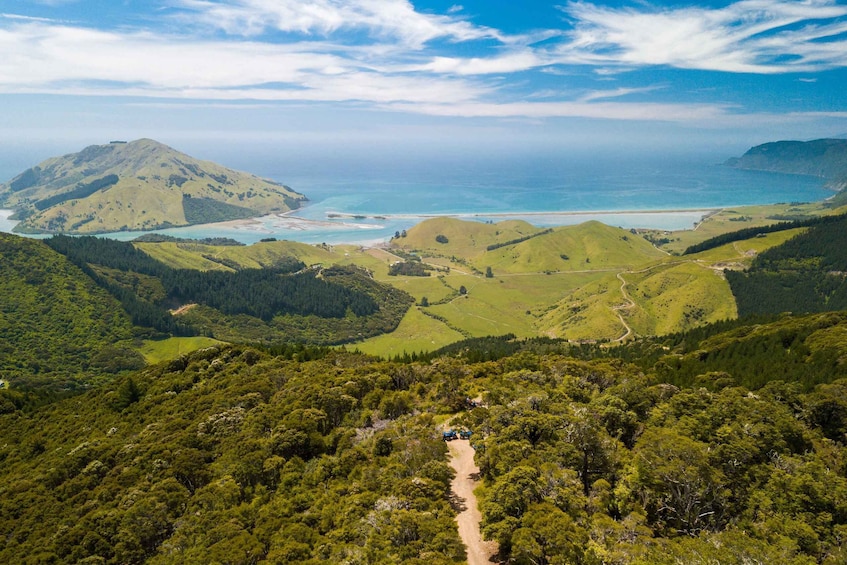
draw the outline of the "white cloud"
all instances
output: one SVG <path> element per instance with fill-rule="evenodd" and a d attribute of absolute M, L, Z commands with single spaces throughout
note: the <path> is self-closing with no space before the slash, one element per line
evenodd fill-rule
<path fill-rule="evenodd" d="M 444 38 L 456 41 L 464 41 L 488 38 L 503 40 L 502 35 L 496 30 L 475 25 L 451 15 L 426 14 L 418 12 L 409 0 L 234 0 L 228 3 L 213 2 L 208 0 L 181 0 L 180 5 L 192 11 L 191 17 L 186 20 L 193 22 L 198 20 L 206 25 L 220 29 L 230 34 L 248 36 L 261 34 L 270 31 L 292 32 L 327 36 L 340 30 L 364 30 L 376 38 L 396 40 L 409 47 L 420 48 L 426 43 L 437 38 Z"/>
<path fill-rule="evenodd" d="M 6 13 L 0 13 L 0 18 L 5 19 L 12 20 L 29 21 L 48 22 L 52 22 L 56 20 L 54 20 L 47 18 L 29 16 L 16 14 Z"/>
<path fill-rule="evenodd" d="M 803 72 L 846 66 L 847 7 L 829 0 L 790 2 L 778 0 L 744 0 L 719 9 L 701 8 L 605 7 L 574 1 L 565 7 L 573 30 L 541 30 L 532 35 L 514 36 L 464 20 L 457 5 L 443 15 L 419 13 L 409 0 L 178 0 L 180 22 L 194 21 L 192 28 L 169 34 L 148 29 L 103 30 L 0 13 L 0 93 L 98 94 L 213 101 L 275 101 L 336 102 L 435 115 L 520 118 L 575 117 L 703 123 L 744 111 L 724 104 L 669 104 L 625 103 L 611 99 L 650 92 L 658 87 L 621 87 L 587 91 L 585 69 L 593 70 L 595 85 L 604 78 L 624 85 L 624 71 L 649 65 L 752 73 Z M 458 42 L 486 39 L 473 45 L 474 56 L 461 56 L 439 42 L 437 49 L 429 44 L 437 39 Z M 531 79 L 504 80 L 531 69 L 546 75 L 534 91 Z M 553 75 L 574 78 L 553 81 Z"/>
<path fill-rule="evenodd" d="M 462 79 L 379 72 L 354 59 L 333 53 L 336 47 L 315 43 L 280 45 L 251 42 L 211 41 L 191 41 L 146 33 L 122 34 L 65 26 L 53 26 L 31 23 L 0 31 L 0 91 L 125 95 L 209 99 L 306 100 L 384 102 L 400 101 L 413 102 L 465 102 L 486 95 L 487 88 Z"/>
<path fill-rule="evenodd" d="M 424 71 L 439 74 L 474 75 L 489 74 L 499 74 L 519 72 L 546 65 L 548 62 L 532 50 L 524 49 L 524 50 L 488 57 L 459 58 L 455 57 L 436 57 L 426 64 L 410 67 L 409 70 Z"/>
<path fill-rule="evenodd" d="M 611 90 L 604 90 L 589 92 L 578 99 L 582 102 L 590 102 L 595 100 L 599 100 L 622 97 L 634 94 L 645 93 L 654 91 L 661 87 L 653 86 L 652 87 L 630 88 L 623 87 Z"/>
<path fill-rule="evenodd" d="M 665 65 L 679 68 L 768 74 L 797 71 L 805 72 L 845 66 L 844 54 L 847 50 L 847 41 L 836 38 L 847 31 L 847 23 L 836 20 L 847 15 L 847 7 L 828 0 L 809 0 L 801 2 L 778 0 L 744 0 L 719 9 L 697 7 L 640 9 L 603 7 L 583 2 L 571 2 L 563 9 L 575 24 L 567 42 L 557 50 L 561 62 L 603 66 L 618 65 L 625 67 L 655 65 Z"/>

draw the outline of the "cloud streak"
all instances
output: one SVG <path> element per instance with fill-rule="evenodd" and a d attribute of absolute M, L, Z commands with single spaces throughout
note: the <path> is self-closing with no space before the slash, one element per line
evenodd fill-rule
<path fill-rule="evenodd" d="M 440 38 L 456 41 L 465 41 L 489 38 L 500 40 L 505 38 L 496 30 L 474 25 L 453 15 L 421 14 L 408 0 L 235 0 L 231 2 L 215 2 L 207 0 L 181 0 L 180 5 L 193 13 L 186 21 L 196 21 L 233 35 L 256 36 L 273 31 L 328 36 L 338 31 L 363 30 L 374 38 L 396 40 L 409 47 L 420 49 L 428 42 Z"/>
<path fill-rule="evenodd" d="M 562 7 L 567 26 L 515 36 L 469 21 L 460 6 L 450 7 L 445 14 L 421 13 L 407 0 L 175 0 L 176 9 L 167 12 L 172 26 L 104 29 L 13 14 L 0 14 L 0 93 L 35 93 L 125 96 L 194 100 L 340 103 L 438 116 L 555 118 L 570 117 L 703 123 L 748 111 L 726 101 L 628 102 L 620 99 L 634 95 L 646 100 L 653 91 L 673 92 L 672 85 L 656 80 L 662 87 L 627 84 L 627 71 L 659 67 L 767 75 L 791 72 L 813 73 L 847 66 L 847 7 L 828 0 L 743 0 L 721 8 L 606 7 L 586 2 L 572 2 Z M 591 75 L 591 86 L 570 84 L 577 75 Z M 619 83 L 611 88 L 596 88 L 601 76 Z M 548 78 L 535 84 L 529 77 L 531 73 Z M 796 81 L 812 81 L 816 77 L 804 76 Z"/>
<path fill-rule="evenodd" d="M 839 18 L 847 17 L 847 7 L 827 0 L 810 0 L 803 2 L 790 2 L 779 0 L 744 0 L 720 9 L 711 9 L 696 7 L 641 10 L 603 7 L 583 2 L 571 2 L 562 9 L 575 22 L 568 41 L 555 51 L 560 61 L 575 64 L 632 67 L 661 65 L 680 68 L 730 72 L 767 74 L 817 71 L 844 66 L 847 41 L 842 36 L 847 30 L 847 23 Z"/>

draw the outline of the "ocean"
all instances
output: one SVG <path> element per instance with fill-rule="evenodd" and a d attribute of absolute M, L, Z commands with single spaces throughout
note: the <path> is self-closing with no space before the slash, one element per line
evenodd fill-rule
<path fill-rule="evenodd" d="M 351 160 L 322 167 L 318 162 L 299 164 L 262 160 L 231 165 L 285 183 L 310 199 L 303 208 L 284 218 L 262 217 L 246 227 L 216 224 L 163 230 L 166 234 L 182 237 L 229 237 L 248 244 L 269 237 L 313 243 L 373 243 L 382 241 L 430 216 L 448 215 L 479 221 L 497 221 L 515 217 L 540 226 L 574 224 L 593 219 L 624 228 L 640 227 L 672 230 L 691 228 L 708 210 L 746 205 L 818 201 L 832 195 L 820 178 L 738 170 L 720 165 L 716 159 L 682 157 L 570 158 L 523 156 L 483 159 L 379 159 Z M 124 239 L 136 238 L 141 232 L 128 232 L 109 236 Z M 0 215 L 0 231 L 9 231 L 13 224 Z"/>

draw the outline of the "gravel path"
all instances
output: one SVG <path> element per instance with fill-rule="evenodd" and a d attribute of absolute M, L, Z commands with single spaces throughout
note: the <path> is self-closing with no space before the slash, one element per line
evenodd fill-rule
<path fill-rule="evenodd" d="M 479 469 L 474 462 L 474 451 L 469 442 L 464 440 L 456 440 L 448 442 L 450 457 L 450 464 L 457 473 L 451 485 L 453 503 L 458 513 L 457 518 L 459 534 L 466 547 L 468 565 L 489 565 L 497 562 L 495 556 L 499 549 L 495 541 L 483 541 L 480 530 L 481 515 L 476 498 L 473 491 L 477 484 L 479 475 Z"/>

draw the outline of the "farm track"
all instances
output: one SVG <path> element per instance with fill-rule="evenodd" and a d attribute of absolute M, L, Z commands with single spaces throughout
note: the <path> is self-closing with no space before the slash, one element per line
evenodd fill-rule
<path fill-rule="evenodd" d="M 451 501 L 457 512 L 456 520 L 458 524 L 459 534 L 466 548 L 468 565 L 490 565 L 497 562 L 495 557 L 498 552 L 497 542 L 483 540 L 480 528 L 481 516 L 474 490 L 479 480 L 480 471 L 474 461 L 474 450 L 471 446 L 469 441 L 461 440 L 448 441 L 450 464 L 457 474 L 451 484 Z"/>

